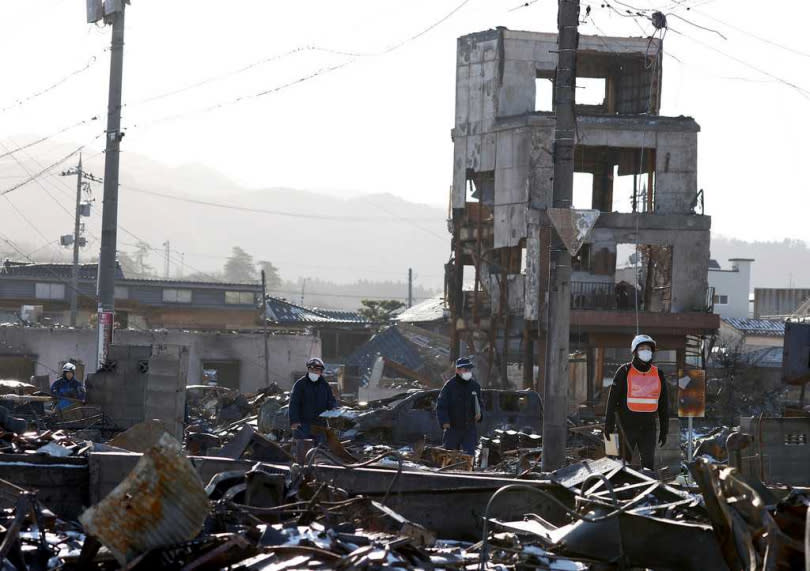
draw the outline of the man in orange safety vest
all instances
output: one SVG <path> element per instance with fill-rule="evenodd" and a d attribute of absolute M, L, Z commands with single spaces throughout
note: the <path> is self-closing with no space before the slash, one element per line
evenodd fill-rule
<path fill-rule="evenodd" d="M 637 335 L 631 343 L 632 361 L 623 365 L 616 371 L 609 394 L 606 414 L 605 431 L 607 439 L 615 431 L 617 417 L 620 430 L 621 453 L 626 462 L 631 460 L 634 448 L 638 447 L 643 468 L 654 469 L 656 434 L 655 421 L 658 417 L 659 432 L 658 441 L 662 447 L 666 443 L 668 424 L 668 405 L 667 386 L 663 373 L 652 363 L 656 348 L 655 342 L 649 335 Z"/>

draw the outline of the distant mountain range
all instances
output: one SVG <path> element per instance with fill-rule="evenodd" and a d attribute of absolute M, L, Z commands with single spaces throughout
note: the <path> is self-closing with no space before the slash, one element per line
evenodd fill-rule
<path fill-rule="evenodd" d="M 443 287 L 443 266 L 450 257 L 450 235 L 446 227 L 447 209 L 412 202 L 386 193 L 347 197 L 288 188 L 246 189 L 211 168 L 196 164 L 172 167 L 142 156 L 124 152 L 121 157 L 121 188 L 119 206 L 119 248 L 131 254 L 140 238 L 153 248 L 147 261 L 159 275 L 164 269 L 163 243 L 170 242 L 170 274 L 179 277 L 182 258 L 184 275 L 221 270 L 234 245 L 243 248 L 258 261 L 267 260 L 276 265 L 287 282 L 308 278 L 347 284 L 365 280 L 371 282 L 406 282 L 408 268 L 414 268 L 415 284 L 439 292 Z M 71 232 L 75 177 L 45 176 L 7 195 L 26 221 L 4 200 L 0 204 L 5 213 L 2 232 L 30 252 L 45 242 Z M 711 256 L 726 268 L 728 258 L 745 257 L 756 258 L 752 268 L 752 287 L 810 287 L 810 249 L 804 241 L 752 242 L 721 236 L 712 236 Z M 43 143 L 16 155 L 33 174 L 74 148 L 70 145 Z M 101 210 L 102 185 L 94 185 L 96 201 L 88 226 L 91 233 L 84 260 L 97 255 Z M 22 170 L 7 158 L 0 163 L 0 191 L 14 184 Z M 103 176 L 103 154 L 85 154 L 85 170 Z M 44 260 L 55 258 L 51 250 L 45 248 L 32 255 Z M 438 182 L 436 203 L 442 203 L 446 186 Z M 76 163 L 73 158 L 52 171 L 54 175 Z M 60 258 L 67 260 L 70 252 L 61 249 Z M 25 142 L 25 137 L 15 137 L 16 145 Z"/>

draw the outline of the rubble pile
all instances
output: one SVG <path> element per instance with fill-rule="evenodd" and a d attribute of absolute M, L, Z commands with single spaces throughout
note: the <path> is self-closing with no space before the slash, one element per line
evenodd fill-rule
<path fill-rule="evenodd" d="M 475 456 L 435 446 L 427 434 L 402 445 L 380 438 L 374 426 L 396 427 L 391 411 L 414 394 L 325 412 L 330 427 L 313 427 L 315 440 L 291 440 L 284 422 L 289 395 L 275 387 L 251 396 L 204 386 L 189 405 L 183 444 L 170 437 L 166 426 L 156 420 L 140 423 L 102 443 L 101 431 L 56 429 L 0 433 L 0 450 L 21 465 L 34 466 L 37 458 L 50 457 L 43 469 L 60 465 L 63 470 L 88 470 L 94 453 L 125 453 L 137 465 L 73 517 L 63 517 L 57 507 L 42 504 L 35 491 L 0 479 L 0 570 L 47 569 L 273 569 L 486 569 L 506 571 L 529 569 L 568 570 L 633 567 L 655 569 L 802 569 L 810 493 L 806 489 L 767 485 L 724 465 L 746 455 L 751 436 L 722 426 L 697 439 L 697 461 L 671 485 L 603 455 L 601 423 L 569 424 L 569 466 L 551 473 L 541 472 L 542 436 L 502 425 L 481 436 Z M 220 464 L 201 481 L 200 467 L 213 458 Z"/>

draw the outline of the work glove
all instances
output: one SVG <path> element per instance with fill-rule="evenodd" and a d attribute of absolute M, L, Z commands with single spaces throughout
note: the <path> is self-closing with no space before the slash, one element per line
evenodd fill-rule
<path fill-rule="evenodd" d="M 665 445 L 667 437 L 667 433 L 663 432 L 661 433 L 660 433 L 658 441 L 661 447 Z"/>
<path fill-rule="evenodd" d="M 611 426 L 606 426 L 604 432 L 604 436 L 607 441 L 610 441 L 611 437 L 610 435 L 615 432 L 615 427 Z"/>

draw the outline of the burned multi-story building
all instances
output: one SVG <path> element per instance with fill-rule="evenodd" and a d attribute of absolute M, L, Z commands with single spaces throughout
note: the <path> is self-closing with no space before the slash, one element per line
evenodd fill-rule
<path fill-rule="evenodd" d="M 719 318 L 710 311 L 712 301 L 707 282 L 711 219 L 702 213 L 702 193 L 697 186 L 697 123 L 690 117 L 658 116 L 661 98 L 662 44 L 658 39 L 580 36 L 577 57 L 577 85 L 574 208 L 599 210 L 593 229 L 583 228 L 584 243 L 572 260 L 570 329 L 571 347 L 587 355 L 589 381 L 613 374 L 604 370 L 606 349 L 621 348 L 629 355 L 629 341 L 638 329 L 657 338 L 660 349 L 672 351 L 672 366 L 683 366 L 700 347 L 702 337 L 717 330 Z M 525 387 L 542 385 L 544 363 L 551 220 L 555 117 L 552 98 L 558 49 L 557 35 L 499 29 L 464 36 L 458 40 L 453 184 L 451 194 L 453 255 L 446 269 L 447 294 L 452 316 L 452 348 L 456 354 L 475 354 L 479 360 L 479 375 L 492 386 L 505 382 L 508 363 L 522 365 Z M 599 96 L 580 103 L 580 87 L 585 85 Z"/>

